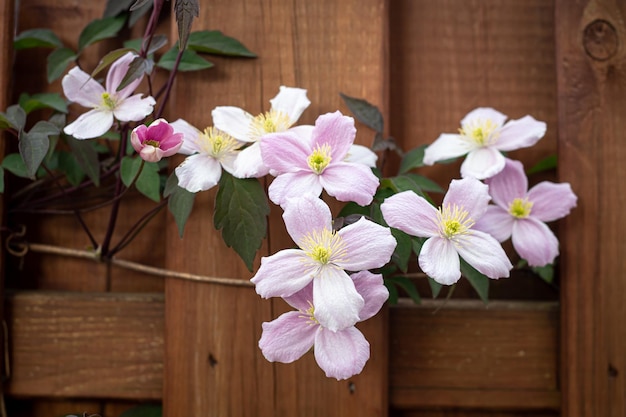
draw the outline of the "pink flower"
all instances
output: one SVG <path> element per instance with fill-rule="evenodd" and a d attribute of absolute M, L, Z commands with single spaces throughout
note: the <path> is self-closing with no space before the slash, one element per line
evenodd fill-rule
<path fill-rule="evenodd" d="M 319 324 L 313 302 L 313 285 L 309 284 L 303 289 L 285 300 L 298 311 L 286 312 L 273 321 L 263 323 L 263 331 L 259 344 L 265 358 L 272 362 L 290 363 L 300 358 L 313 347 L 316 361 L 327 377 L 333 377 L 339 380 L 348 378 L 361 372 L 369 357 L 369 344 L 361 332 L 354 325 L 338 331 L 332 331 Z M 382 276 L 373 274 L 368 271 L 362 271 L 351 276 L 356 290 L 364 298 L 364 304 L 359 313 L 359 321 L 367 320 L 378 312 L 388 297 L 388 292 L 383 283 Z"/>
<path fill-rule="evenodd" d="M 505 123 L 507 116 L 491 108 L 477 108 L 466 115 L 461 122 L 461 128 L 459 134 L 443 134 L 434 142 L 426 148 L 423 160 L 425 165 L 431 165 L 435 162 L 467 155 L 461 167 L 461 177 L 489 178 L 504 169 L 504 157 L 500 151 L 510 151 L 531 146 L 544 136 L 546 129 L 546 124 L 528 116 Z"/>
<path fill-rule="evenodd" d="M 299 198 L 293 199 L 286 205 L 283 217 L 288 232 L 300 249 L 286 249 L 261 259 L 261 266 L 251 281 L 255 284 L 257 293 L 263 297 L 289 297 L 302 289 L 313 280 L 313 302 L 315 310 L 315 317 L 322 326 L 332 331 L 342 330 L 353 325 L 359 320 L 359 314 L 364 304 L 362 296 L 358 294 L 351 279 L 345 271 L 360 271 L 381 267 L 389 261 L 396 245 L 395 241 L 389 229 L 364 218 L 337 231 L 333 231 L 331 212 L 327 205 L 319 198 L 306 194 Z"/>
<path fill-rule="evenodd" d="M 385 200 L 381 206 L 384 219 L 389 225 L 414 236 L 428 238 L 424 244 L 417 260 L 423 272 L 439 283 L 447 285 L 455 283 L 461 277 L 459 256 L 478 271 L 490 278 L 508 277 L 512 266 L 500 244 L 491 235 L 474 229 L 474 224 L 485 212 L 490 199 L 487 185 L 471 177 L 460 180 L 453 180 L 440 208 L 436 209 L 427 200 L 411 191 L 407 191 L 393 195 Z"/>
<path fill-rule="evenodd" d="M 518 254 L 527 261 L 530 266 L 544 266 L 553 262 L 559 252 L 557 238 L 544 222 L 549 222 L 566 216 L 576 204 L 577 198 L 568 183 L 557 184 L 550 182 L 542 182 L 528 190 L 528 181 L 521 162 L 506 159 L 505 167 L 499 174 L 487 180 L 489 191 L 495 204 L 489 206 L 485 215 L 476 223 L 475 228 L 490 234 L 501 242 L 511 237 L 513 245 Z"/>
<path fill-rule="evenodd" d="M 117 89 L 126 74 L 135 55 L 129 52 L 112 64 L 106 79 L 106 90 L 88 74 L 77 67 L 72 68 L 62 80 L 63 90 L 68 99 L 81 105 L 93 109 L 78 117 L 75 121 L 64 128 L 65 133 L 79 139 L 85 139 L 99 137 L 108 131 L 112 126 L 115 119 L 122 121 L 140 121 L 152 112 L 155 101 L 152 97 L 141 98 L 141 94 L 131 95 L 141 82 L 142 78 L 138 78 L 119 91 Z"/>
<path fill-rule="evenodd" d="M 140 155 L 142 159 L 148 162 L 158 162 L 164 157 L 170 156 L 178 152 L 183 143 L 183 133 L 174 133 L 174 128 L 164 119 L 157 119 L 148 126 L 141 125 L 132 130 L 131 137 L 131 143 L 133 147 Z"/>
<path fill-rule="evenodd" d="M 277 175 L 268 189 L 269 198 L 275 203 L 282 206 L 290 198 L 308 193 L 318 197 L 324 189 L 330 195 L 341 201 L 353 201 L 363 206 L 371 203 L 380 181 L 365 164 L 344 161 L 353 144 L 356 132 L 353 119 L 343 115 L 338 111 L 319 116 L 309 137 L 290 131 L 264 136 L 261 141 L 261 154 L 266 165 Z"/>

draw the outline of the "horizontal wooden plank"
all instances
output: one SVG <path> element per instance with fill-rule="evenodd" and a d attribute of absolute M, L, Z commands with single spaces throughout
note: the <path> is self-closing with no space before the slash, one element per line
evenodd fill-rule
<path fill-rule="evenodd" d="M 420 307 L 404 301 L 390 309 L 390 407 L 405 410 L 435 407 L 558 409 L 559 393 L 556 380 L 558 306 L 554 303 L 492 301 L 486 308 L 481 302 L 451 300 L 445 303 L 425 300 Z M 164 299 L 162 294 L 36 292 L 16 292 L 6 299 L 9 323 L 12 373 L 7 389 L 9 395 L 51 397 L 141 399 L 160 399 L 162 395 Z"/>

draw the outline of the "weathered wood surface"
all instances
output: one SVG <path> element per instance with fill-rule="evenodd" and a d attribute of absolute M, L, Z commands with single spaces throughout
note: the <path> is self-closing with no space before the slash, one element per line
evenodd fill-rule
<path fill-rule="evenodd" d="M 626 193 L 626 148 L 623 143 L 626 124 L 626 53 L 624 46 L 626 35 L 626 3 L 610 1 L 568 1 L 558 0 L 556 10 L 557 55 L 559 114 L 559 171 L 561 179 L 570 182 L 579 199 L 578 206 L 568 218 L 561 223 L 562 249 L 561 271 L 563 275 L 562 310 L 562 367 L 563 415 L 569 417 L 624 416 L 626 408 L 626 280 L 626 241 L 624 237 L 624 197 Z"/>

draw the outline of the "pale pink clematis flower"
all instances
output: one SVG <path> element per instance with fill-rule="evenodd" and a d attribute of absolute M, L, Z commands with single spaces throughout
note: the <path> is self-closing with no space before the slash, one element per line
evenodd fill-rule
<path fill-rule="evenodd" d="M 260 138 L 269 133 L 286 131 L 296 122 L 304 111 L 311 104 L 304 89 L 281 86 L 277 95 L 270 101 L 271 105 L 270 110 L 255 117 L 241 108 L 230 106 L 217 106 L 212 113 L 215 128 L 227 133 L 236 139 L 251 144 L 241 151 L 236 160 L 233 175 L 239 178 L 263 177 L 270 172 L 262 159 L 259 144 Z"/>
<path fill-rule="evenodd" d="M 285 299 L 291 306 L 297 309 L 283 314 L 273 321 L 263 323 L 263 331 L 259 344 L 265 358 L 272 362 L 290 363 L 300 358 L 313 347 L 316 361 L 327 377 L 333 377 L 339 380 L 349 378 L 361 372 L 370 355 L 369 344 L 361 332 L 354 325 L 338 331 L 332 331 L 319 324 L 313 302 L 313 285 L 309 284 L 297 293 Z M 368 271 L 361 271 L 351 276 L 357 291 L 364 299 L 364 304 L 359 313 L 359 322 L 376 315 L 388 297 L 388 292 L 383 283 L 382 276 Z"/>
<path fill-rule="evenodd" d="M 411 191 L 407 191 L 393 195 L 385 200 L 381 206 L 384 219 L 390 226 L 401 230 L 411 235 L 428 238 L 422 247 L 418 261 L 423 272 L 439 283 L 449 285 L 458 281 L 461 276 L 459 256 L 475 269 L 492 279 L 507 277 L 512 266 L 502 247 L 491 235 L 477 230 L 473 227 L 475 223 L 485 213 L 489 201 L 488 186 L 471 177 L 459 180 L 453 180 L 440 208 L 436 209 L 427 200 Z"/>
<path fill-rule="evenodd" d="M 163 157 L 167 157 L 177 153 L 183 144 L 183 133 L 174 133 L 174 128 L 164 119 L 157 119 L 148 126 L 141 125 L 132 130 L 130 141 L 135 151 L 139 153 L 141 158 L 148 162 L 159 162 Z"/>
<path fill-rule="evenodd" d="M 286 205 L 283 217 L 288 233 L 300 249 L 286 249 L 261 259 L 261 266 L 251 281 L 256 285 L 256 292 L 264 298 L 291 296 L 313 281 L 313 302 L 315 309 L 315 317 L 322 326 L 332 331 L 342 330 L 355 324 L 359 319 L 359 313 L 363 307 L 363 298 L 357 292 L 351 279 L 345 271 L 360 271 L 381 267 L 389 261 L 397 243 L 388 229 L 364 218 L 337 231 L 333 231 L 331 212 L 327 205 L 319 198 L 306 194 L 301 197 L 292 199 Z"/>
<path fill-rule="evenodd" d="M 64 128 L 65 133 L 79 139 L 86 139 L 99 137 L 108 131 L 113 126 L 114 118 L 122 122 L 142 120 L 153 111 L 155 100 L 149 96 L 142 99 L 142 94 L 131 95 L 141 82 L 142 77 L 135 80 L 118 92 L 117 89 L 127 72 L 130 64 L 134 58 L 134 54 L 129 52 L 112 64 L 106 79 L 106 89 L 86 73 L 77 67 L 72 68 L 62 80 L 64 93 L 68 99 L 92 110 L 79 116 L 75 121 Z"/>
<path fill-rule="evenodd" d="M 176 131 L 184 134 L 184 141 L 179 153 L 189 155 L 175 170 L 179 186 L 193 193 L 208 190 L 218 184 L 222 174 L 222 168 L 232 174 L 234 170 L 234 161 L 243 143 L 236 140 L 226 133 L 212 127 L 201 131 L 182 119 L 177 119 L 172 125 Z"/>
<path fill-rule="evenodd" d="M 353 201 L 363 206 L 370 204 L 380 182 L 366 164 L 348 162 L 344 160 L 353 145 L 356 133 L 353 119 L 338 112 L 319 115 L 309 139 L 291 131 L 264 136 L 261 142 L 261 152 L 265 163 L 276 176 L 268 190 L 269 197 L 274 203 L 283 206 L 290 198 L 307 193 L 318 197 L 323 190 L 340 201 Z"/>
<path fill-rule="evenodd" d="M 507 116 L 491 108 L 477 108 L 466 115 L 461 122 L 461 128 L 459 134 L 441 134 L 431 145 L 426 148 L 423 160 L 424 164 L 431 165 L 435 162 L 467 155 L 461 166 L 461 177 L 474 177 L 481 180 L 495 175 L 504 168 L 504 157 L 500 151 L 509 151 L 532 146 L 543 137 L 546 131 L 546 124 L 536 120 L 528 115 L 518 120 L 510 120 L 505 124 Z"/>
<path fill-rule="evenodd" d="M 521 162 L 507 159 L 505 167 L 499 174 L 487 180 L 489 191 L 495 204 L 489 206 L 485 215 L 476 223 L 475 228 L 490 234 L 501 242 L 511 237 L 514 248 L 521 257 L 527 261 L 530 266 L 544 266 L 552 263 L 559 253 L 558 240 L 554 234 L 545 223 L 556 220 L 565 216 L 576 206 L 577 198 L 568 183 L 541 182 L 528 190 L 528 181 Z"/>

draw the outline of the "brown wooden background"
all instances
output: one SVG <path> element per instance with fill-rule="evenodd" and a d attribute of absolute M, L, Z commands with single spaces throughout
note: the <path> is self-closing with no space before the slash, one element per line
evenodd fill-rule
<path fill-rule="evenodd" d="M 266 110 L 281 84 L 307 88 L 312 102 L 301 122 L 312 123 L 319 114 L 344 108 L 337 92 L 362 97 L 379 106 L 386 117 L 388 131 L 405 148 L 431 142 L 442 132 L 454 132 L 465 113 L 478 106 L 493 106 L 514 119 L 529 114 L 548 123 L 548 134 L 535 148 L 511 154 L 529 166 L 556 152 L 559 158 L 558 180 L 570 182 L 580 201 L 571 216 L 557 224 L 561 239 L 560 294 L 527 275 L 494 284 L 494 299 L 486 308 L 465 289 L 434 314 L 440 302 L 427 300 L 419 307 L 403 301 L 362 327 L 372 345 L 372 357 L 363 374 L 344 382 L 326 380 L 309 355 L 293 365 L 267 364 L 257 347 L 262 322 L 275 318 L 285 307 L 279 303 L 260 299 L 249 289 L 154 278 L 94 263 L 30 254 L 22 274 L 8 258 L 6 308 L 10 328 L 11 378 L 4 385 L 10 416 L 53 416 L 85 412 L 114 417 L 137 403 L 162 400 L 165 416 L 378 416 L 419 417 L 624 416 L 626 412 L 624 317 L 626 253 L 623 235 L 625 101 L 624 46 L 626 5 L 612 1 L 520 0 L 341 0 L 220 0 L 203 2 L 193 29 L 217 29 L 237 38 L 261 57 L 256 60 L 215 59 L 216 69 L 182 77 L 176 85 L 169 118 L 183 117 L 197 126 L 210 125 L 210 109 L 217 105 L 238 105 L 254 114 Z M 174 270 L 247 280 L 251 275 L 212 227 L 212 193 L 201 194 L 183 241 L 178 240 L 172 220 L 165 214 L 121 257 Z M 85 23 L 101 15 L 105 4 L 70 0 L 21 0 L 15 24 L 17 31 L 50 25 L 71 45 Z M 7 73 L 14 55 L 6 51 L 1 57 L 0 85 L 8 89 L 0 98 L 3 110 L 16 90 L 36 92 L 46 87 L 41 73 L 44 53 L 19 52 L 12 75 Z M 82 248 L 86 246 L 72 220 L 44 219 L 32 226 L 33 240 Z M 273 207 L 269 238 L 261 253 L 267 255 L 290 244 L 279 219 L 280 210 Z M 0 43 L 7 46 L 14 26 L 11 0 L 2 1 Z M 444 184 L 459 171 L 455 164 L 422 170 Z M 90 48 L 84 62 L 93 62 L 116 41 Z M 121 218 L 129 220 L 143 211 L 135 204 L 128 204 Z M 361 126 L 358 142 L 369 145 L 372 135 Z M 95 212 L 87 221 L 100 226 L 107 220 Z M 175 33 L 169 19 L 163 20 L 162 31 Z"/>

